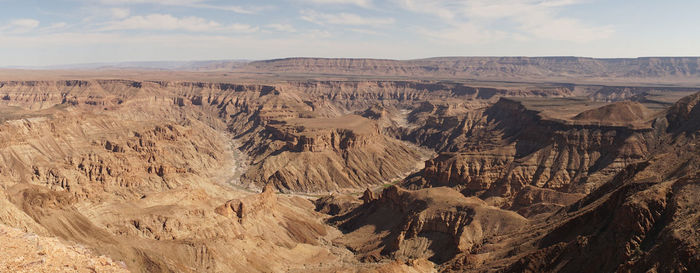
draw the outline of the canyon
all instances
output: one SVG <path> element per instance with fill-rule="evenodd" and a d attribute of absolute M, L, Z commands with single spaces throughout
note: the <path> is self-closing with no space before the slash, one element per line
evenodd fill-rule
<path fill-rule="evenodd" d="M 700 198 L 700 150 L 700 85 L 697 81 L 698 58 L 597 59 L 565 57 L 438 58 L 409 61 L 299 58 L 242 63 L 204 62 L 198 67 L 171 71 L 123 69 L 32 71 L 0 70 L 0 236 L 22 247 L 0 250 L 2 271 L 56 270 L 63 266 L 107 272 L 576 272 L 582 270 L 608 272 L 700 272 Z"/>

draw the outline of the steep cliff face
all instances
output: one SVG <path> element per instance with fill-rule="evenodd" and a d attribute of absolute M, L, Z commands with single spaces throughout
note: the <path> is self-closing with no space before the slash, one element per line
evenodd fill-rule
<path fill-rule="evenodd" d="M 673 105 L 668 112 L 667 117 L 669 123 L 669 130 L 673 131 L 675 134 L 679 134 L 683 133 L 688 134 L 692 134 L 700 129 L 700 121 L 697 120 L 700 115 L 700 107 L 697 106 L 700 102 L 700 93 L 696 93 L 696 94 L 689 96 L 683 98 Z"/>
<path fill-rule="evenodd" d="M 110 84 L 110 81 L 102 81 L 101 83 L 78 80 L 71 80 L 69 81 L 12 81 L 0 83 L 0 93 L 2 97 L 2 104 L 6 105 L 17 106 L 31 110 L 39 110 L 49 108 L 59 104 L 65 103 L 74 105 L 79 104 L 83 104 L 108 107 L 124 102 L 119 95 L 113 94 L 103 88 L 101 84 Z"/>
<path fill-rule="evenodd" d="M 658 149 L 642 162 L 631 164 L 590 194 L 549 217 L 534 220 L 526 232 L 509 234 L 501 243 L 486 244 L 468 254 L 460 255 L 440 268 L 447 272 L 481 271 L 488 270 L 511 272 L 533 271 L 542 272 L 578 272 L 582 268 L 598 271 L 626 271 L 692 272 L 700 269 L 700 243 L 697 232 L 700 226 L 696 207 L 700 204 L 697 195 L 699 179 L 697 169 L 700 165 L 697 148 L 698 132 L 682 129 L 691 127 L 698 115 L 694 114 L 698 107 L 692 105 L 698 94 L 680 101 L 656 122 Z M 487 256 L 488 260 L 475 260 L 474 256 Z"/>
<path fill-rule="evenodd" d="M 539 250 L 522 258 L 507 269 L 511 272 L 520 272 L 526 270 L 549 272 L 577 272 L 582 266 L 598 271 L 645 271 L 651 269 L 667 272 L 680 271 L 694 271 L 700 268 L 700 258 L 696 251 L 698 246 L 697 235 L 698 224 L 688 221 L 684 217 L 697 218 L 689 207 L 698 205 L 697 198 L 689 196 L 690 192 L 699 190 L 697 178 L 690 177 L 677 182 L 647 183 L 631 183 L 615 190 L 595 205 L 580 209 L 576 215 L 559 226 L 538 242 Z"/>
<path fill-rule="evenodd" d="M 455 82 L 413 81 L 402 81 L 306 81 L 277 84 L 278 88 L 285 91 L 298 90 L 309 95 L 312 100 L 318 99 L 331 101 L 348 109 L 357 109 L 378 104 L 383 105 L 398 105 L 409 106 L 416 102 L 431 101 L 445 102 L 458 99 L 465 100 L 492 100 L 502 96 L 533 96 L 537 97 L 554 96 L 569 96 L 573 91 L 570 85 L 532 86 L 492 87 L 486 86 L 473 86 L 468 84 Z"/>
<path fill-rule="evenodd" d="M 643 160 L 655 146 L 657 135 L 648 123 L 631 128 L 624 125 L 588 123 L 577 120 L 567 121 L 545 118 L 536 110 L 529 109 L 518 100 L 502 99 L 497 103 L 481 112 L 471 112 L 463 116 L 462 122 L 453 122 L 448 131 L 442 133 L 438 147 L 445 151 L 437 157 L 426 162 L 426 166 L 419 175 L 407 179 L 406 185 L 411 188 L 431 186 L 447 186 L 455 188 L 468 195 L 475 195 L 483 198 L 494 197 L 506 197 L 506 202 L 502 206 L 508 207 L 521 190 L 528 187 L 551 189 L 564 193 L 587 194 L 628 165 Z M 562 197 L 560 201 L 551 200 L 553 204 L 566 205 L 572 202 L 570 197 Z M 595 110 L 606 114 L 611 111 Z"/>

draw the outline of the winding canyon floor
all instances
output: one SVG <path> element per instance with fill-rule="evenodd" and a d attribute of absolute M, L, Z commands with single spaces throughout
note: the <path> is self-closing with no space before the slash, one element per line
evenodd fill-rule
<path fill-rule="evenodd" d="M 400 63 L 292 59 L 253 63 L 230 71 L 0 71 L 0 271 L 25 272 L 383 272 L 581 272 L 700 272 L 700 176 L 700 86 L 693 81 L 696 72 L 663 74 L 652 69 L 687 69 L 681 61 L 640 71 L 614 66 L 603 76 L 597 74 L 578 80 L 569 72 L 590 64 L 588 59 L 548 81 L 542 67 L 477 70 L 489 77 L 466 78 L 472 68 L 449 72 L 463 61 L 436 60 Z M 547 72 L 576 60 L 551 58 L 546 63 Z M 436 69 L 428 69 L 420 62 L 437 63 Z M 477 60 L 487 68 L 495 64 Z"/>

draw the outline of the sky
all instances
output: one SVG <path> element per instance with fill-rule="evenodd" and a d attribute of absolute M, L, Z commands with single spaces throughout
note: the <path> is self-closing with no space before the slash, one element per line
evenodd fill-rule
<path fill-rule="evenodd" d="M 700 1 L 694 0 L 354 0 L 48 0 L 0 0 L 0 67 L 17 66 L 43 66 L 67 64 L 143 61 L 173 61 L 239 59 L 253 60 L 289 57 L 333 57 L 411 59 L 440 56 L 576 56 L 595 57 L 700 56 Z"/>

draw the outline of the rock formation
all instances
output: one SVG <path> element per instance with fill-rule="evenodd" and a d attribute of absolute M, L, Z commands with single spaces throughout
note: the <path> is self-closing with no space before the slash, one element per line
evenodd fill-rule
<path fill-rule="evenodd" d="M 516 213 L 489 206 L 481 199 L 465 197 L 450 188 L 434 188 L 411 191 L 403 190 L 393 185 L 384 190 L 379 198 L 366 203 L 343 215 L 334 216 L 330 221 L 339 226 L 345 234 L 338 242 L 342 243 L 359 255 L 361 260 L 380 260 L 383 255 L 397 259 L 415 259 L 426 258 L 436 263 L 442 263 L 452 258 L 458 253 L 467 252 L 487 238 L 518 230 L 526 224 L 527 220 Z"/>
<path fill-rule="evenodd" d="M 649 111 L 643 104 L 636 102 L 630 102 L 627 101 L 623 102 L 619 102 L 611 104 L 595 109 L 585 111 L 580 113 L 573 118 L 575 120 L 596 121 L 595 122 L 615 124 L 616 123 L 622 123 L 639 121 L 643 121 L 651 117 Z"/>
<path fill-rule="evenodd" d="M 263 190 L 260 195 L 252 195 L 242 199 L 236 199 L 230 200 L 215 209 L 216 213 L 226 217 L 236 217 L 241 224 L 246 219 L 253 217 L 253 215 L 261 213 L 271 213 L 277 205 L 277 200 L 275 196 L 274 189 L 270 183 Z"/>
<path fill-rule="evenodd" d="M 531 192 L 544 188 L 570 194 L 586 194 L 629 164 L 643 160 L 653 146 L 656 136 L 650 124 L 628 126 L 615 124 L 583 123 L 578 120 L 570 121 L 549 118 L 535 107 L 529 107 L 524 100 L 502 99 L 479 114 L 468 115 L 470 120 L 452 123 L 452 127 L 443 133 L 446 139 L 437 147 L 446 151 L 426 162 L 426 166 L 419 174 L 408 179 L 405 184 L 412 188 L 431 186 L 451 186 L 468 195 L 479 196 L 484 199 L 494 197 L 508 199 L 499 206 L 508 207 L 521 190 L 529 187 Z M 566 205 L 572 202 L 570 197 L 560 196 L 562 201 L 554 201 L 556 195 L 549 195 L 553 204 Z"/>

